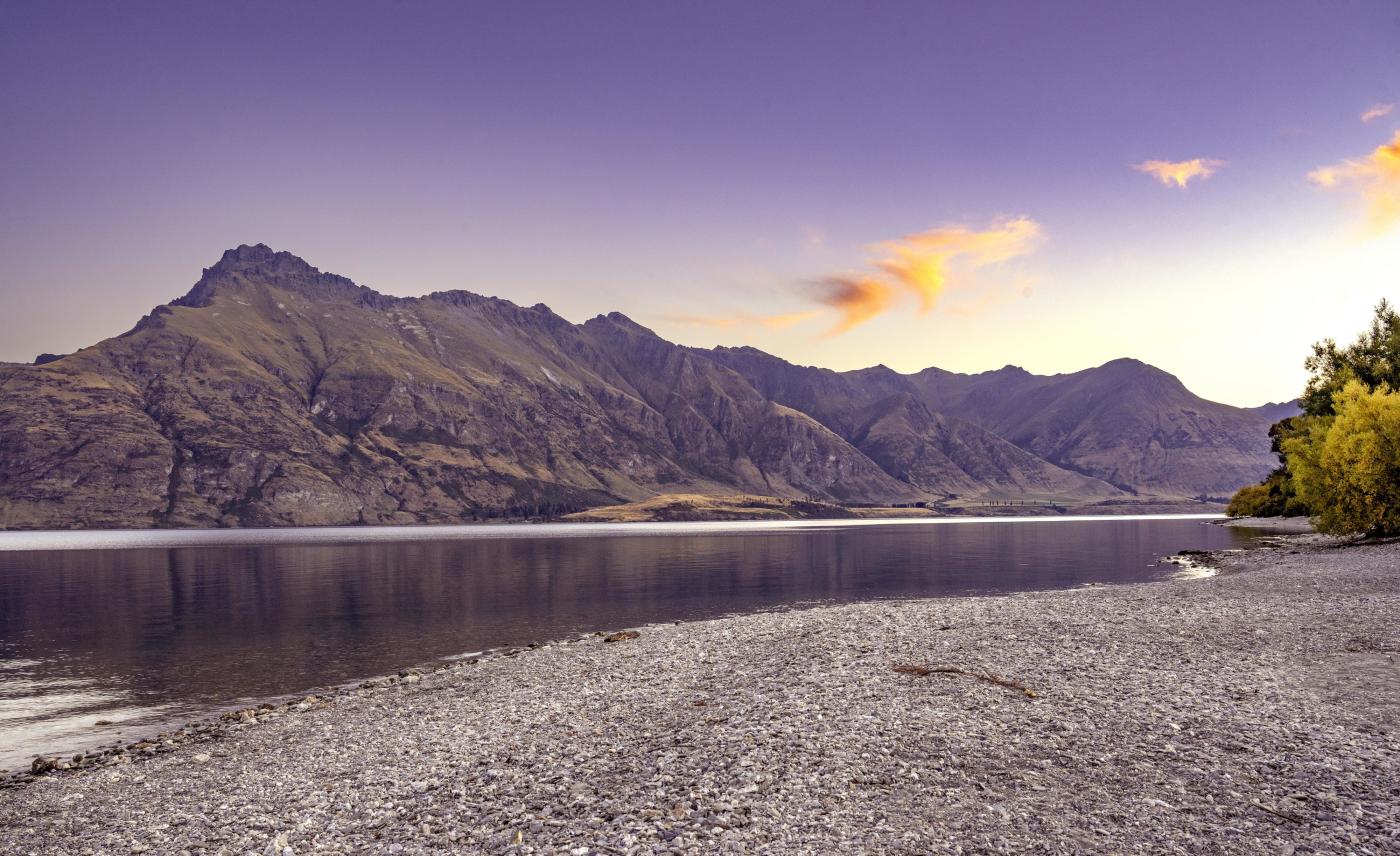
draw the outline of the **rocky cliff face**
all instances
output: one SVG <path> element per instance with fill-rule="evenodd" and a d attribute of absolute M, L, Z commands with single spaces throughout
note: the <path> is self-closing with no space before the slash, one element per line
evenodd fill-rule
<path fill-rule="evenodd" d="M 779 402 L 805 412 L 843 436 L 892 475 L 942 499 L 974 498 L 1094 501 L 1123 495 L 1122 490 L 1101 480 L 1054 465 L 966 419 L 940 413 L 930 405 L 917 382 L 882 366 L 844 373 L 809 367 L 797 367 L 754 348 L 717 349 L 711 354 L 749 379 L 759 390 Z"/>
<path fill-rule="evenodd" d="M 1143 489 L 1179 496 L 1257 479 L 1270 468 L 1266 415 L 1208 403 L 1167 387 L 1100 390 L 1094 432 L 1063 423 L 1082 400 L 1047 397 L 1036 386 L 1014 393 L 1037 403 L 1025 411 L 976 408 L 977 388 L 955 376 L 902 376 L 885 369 L 840 373 L 797 367 L 751 349 L 706 351 L 675 346 L 616 313 L 576 326 L 550 311 L 460 291 L 409 299 L 385 296 L 261 245 L 231 250 L 183 297 L 155 310 L 126 335 L 33 366 L 0 365 L 0 528 L 287 525 L 440 522 L 569 511 L 668 492 L 747 492 L 852 503 L 881 503 L 1019 494 L 1087 500 Z"/>

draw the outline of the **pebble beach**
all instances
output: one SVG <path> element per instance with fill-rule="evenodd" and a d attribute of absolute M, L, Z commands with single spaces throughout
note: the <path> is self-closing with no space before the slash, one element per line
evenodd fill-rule
<path fill-rule="evenodd" d="M 43 758 L 0 788 L 0 852 L 46 854 L 506 853 L 510 854 L 803 853 L 1400 853 L 1400 542 L 1344 544 L 1315 536 L 1281 534 L 1255 550 L 1190 557 L 1215 572 L 1164 582 L 999 596 L 872 602 L 630 628 L 434 665 L 241 711 L 81 758 Z"/>

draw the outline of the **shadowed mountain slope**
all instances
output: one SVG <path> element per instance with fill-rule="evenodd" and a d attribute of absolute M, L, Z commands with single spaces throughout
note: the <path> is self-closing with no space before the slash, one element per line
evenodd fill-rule
<path fill-rule="evenodd" d="M 156 310 L 129 333 L 43 365 L 0 368 L 0 527 L 272 525 L 457 521 L 486 516 L 548 513 L 652 495 L 661 490 L 740 490 L 863 502 L 910 500 L 919 495 L 808 417 L 764 400 L 734 374 L 615 317 L 586 327 L 571 324 L 540 305 L 528 308 L 460 291 L 409 299 L 388 297 L 319 271 L 292 255 L 246 245 L 225 254 L 186 296 Z M 629 348 L 609 328 L 631 327 L 642 344 Z"/>
<path fill-rule="evenodd" d="M 973 422 L 1051 463 L 1089 475 L 1135 493 L 1227 496 L 1252 477 L 1276 464 L 1266 432 L 1281 411 L 1278 406 L 1248 409 L 1211 402 L 1194 395 L 1174 376 L 1137 360 L 1119 359 L 1094 368 L 1066 375 L 1036 376 L 1014 366 L 976 375 L 959 375 L 931 368 L 911 377 L 930 407 Z"/>
<path fill-rule="evenodd" d="M 1081 502 L 1121 495 L 1121 490 L 1100 480 L 1063 469 L 1035 456 L 968 420 L 942 414 L 929 407 L 913 379 L 882 366 L 844 373 L 817 368 L 796 366 L 753 348 L 720 349 L 710 353 L 745 376 L 764 394 L 784 404 L 807 413 L 846 438 L 889 473 L 934 494 L 957 497 L 978 496 L 997 498 L 1072 498 Z"/>
<path fill-rule="evenodd" d="M 184 297 L 158 308 L 123 335 L 37 365 L 0 365 L 0 528 L 283 525 L 437 522 L 561 512 L 666 493 L 751 493 L 859 504 L 974 497 L 1028 496 L 1089 501 L 1123 495 L 1119 488 L 1181 497 L 1256 480 L 1270 468 L 1266 414 L 1200 401 L 1167 374 L 1136 363 L 1053 378 L 962 376 L 931 370 L 907 377 L 884 368 L 842 373 L 799 367 L 751 349 L 701 350 L 674 345 L 617 313 L 574 325 L 541 305 L 528 307 L 456 290 L 410 299 L 386 296 L 259 244 L 228 251 Z"/>

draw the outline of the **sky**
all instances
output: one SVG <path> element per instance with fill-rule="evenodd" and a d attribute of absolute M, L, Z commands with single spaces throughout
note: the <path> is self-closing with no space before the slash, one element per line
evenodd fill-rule
<path fill-rule="evenodd" d="M 71 351 L 129 329 L 143 313 L 184 293 L 227 247 L 262 242 L 386 293 L 408 296 L 459 288 L 552 308 L 573 322 L 617 310 L 670 339 L 695 346 L 752 345 L 796 362 L 845 370 L 880 364 L 908 373 L 929 366 L 974 373 L 1013 364 L 1038 373 L 1070 372 L 1129 355 L 1166 369 L 1206 398 L 1248 406 L 1298 395 L 1311 342 L 1352 339 L 1380 297 L 1400 298 L 1400 2 L 1133 2 L 633 2 L 40 3 L 0 1 L 0 361 Z"/>

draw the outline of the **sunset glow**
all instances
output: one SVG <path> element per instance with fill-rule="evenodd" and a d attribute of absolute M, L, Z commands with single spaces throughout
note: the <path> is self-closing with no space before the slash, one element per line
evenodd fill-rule
<path fill-rule="evenodd" d="M 1322 188 L 1349 190 L 1358 196 L 1365 205 L 1369 229 L 1374 234 L 1381 234 L 1400 224 L 1400 131 L 1397 131 L 1391 141 L 1378 147 L 1363 158 L 1347 160 L 1337 165 L 1322 167 L 1309 173 L 1310 180 Z"/>
<path fill-rule="evenodd" d="M 961 261 L 971 268 L 985 267 L 1031 252 L 1042 239 L 1042 230 L 1039 224 L 1025 216 L 996 224 L 982 231 L 974 231 L 965 226 L 944 227 L 910 235 L 896 241 L 883 243 L 878 246 L 886 255 L 877 262 L 877 266 L 916 296 L 922 313 L 933 308 L 938 297 L 947 285 L 950 265 Z"/>

